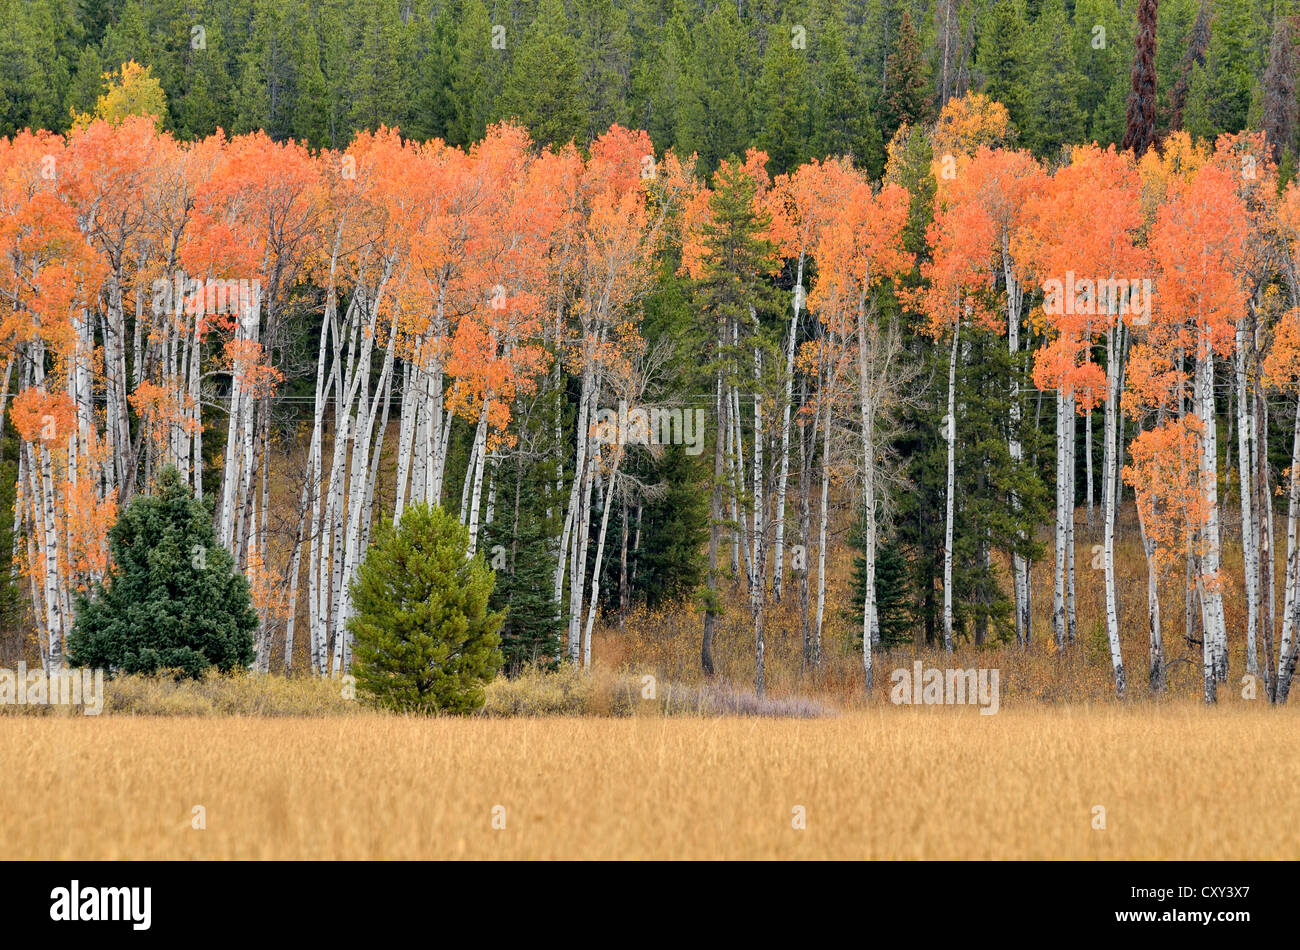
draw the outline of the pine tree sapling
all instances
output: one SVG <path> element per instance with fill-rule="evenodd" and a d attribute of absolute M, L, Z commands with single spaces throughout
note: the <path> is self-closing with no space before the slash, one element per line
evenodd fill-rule
<path fill-rule="evenodd" d="M 505 614 L 488 612 L 495 576 L 481 556 L 468 558 L 468 529 L 438 507 L 418 503 L 405 508 L 399 523 L 381 522 L 351 587 L 354 611 L 348 625 L 354 639 L 354 672 L 359 690 L 376 706 L 405 712 L 470 712 L 482 706 L 485 698 L 484 684 L 494 677 L 503 664 L 498 633 Z"/>
<path fill-rule="evenodd" d="M 246 578 L 236 570 L 231 554 L 215 543 L 210 503 L 195 499 L 177 471 L 169 466 L 160 472 L 154 495 L 136 496 L 107 533 L 112 567 L 107 578 L 78 597 L 75 623 L 67 644 L 72 664 L 130 673 L 152 673 L 174 669 L 196 679 L 212 666 L 224 673 L 251 664 L 254 654 L 253 632 L 258 625 Z"/>
<path fill-rule="evenodd" d="M 879 646 L 887 650 L 913 640 L 912 632 L 918 621 L 912 610 L 916 599 L 911 566 L 902 544 L 895 539 L 880 538 L 874 566 L 875 602 L 878 626 Z M 850 608 L 846 613 L 846 619 L 853 623 L 855 643 L 861 648 L 862 625 L 866 579 L 865 558 L 862 553 L 854 553 L 850 590 Z M 861 552 L 865 543 L 863 519 L 859 517 L 848 539 L 855 552 Z"/>

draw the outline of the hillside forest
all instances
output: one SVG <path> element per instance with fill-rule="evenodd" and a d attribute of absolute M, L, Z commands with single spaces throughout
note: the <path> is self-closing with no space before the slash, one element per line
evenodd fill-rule
<path fill-rule="evenodd" d="M 1190 658 L 1205 703 L 1239 675 L 1258 680 L 1268 700 L 1285 703 L 1300 650 L 1300 193 L 1296 182 L 1298 21 L 1287 0 L 970 0 L 789 2 L 268 0 L 0 0 L 0 417 L 0 495 L 10 569 L 0 599 L 3 656 L 61 669 L 80 596 L 113 574 L 106 537 L 119 512 L 173 470 L 211 512 L 215 540 L 247 579 L 257 613 L 255 670 L 340 677 L 352 668 L 353 586 L 379 524 L 423 503 L 453 514 L 494 576 L 506 672 L 593 663 L 593 641 L 628 639 L 644 617 L 670 615 L 689 633 L 694 669 L 717 676 L 720 630 L 745 627 L 745 675 L 764 694 L 772 637 L 791 645 L 801 674 L 850 656 L 855 690 L 879 683 L 881 658 L 906 645 L 950 654 L 1006 646 L 1065 655 L 1091 644 L 1116 695 L 1165 691 L 1173 655 Z"/>

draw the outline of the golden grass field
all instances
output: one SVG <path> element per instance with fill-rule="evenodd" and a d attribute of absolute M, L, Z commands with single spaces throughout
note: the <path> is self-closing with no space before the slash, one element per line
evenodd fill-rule
<path fill-rule="evenodd" d="M 803 668 L 795 595 L 768 607 L 767 686 L 777 717 L 734 718 L 700 710 L 699 611 L 686 603 L 602 625 L 593 644 L 594 668 L 490 683 L 486 707 L 472 718 L 406 718 L 370 712 L 341 694 L 338 682 L 299 675 L 215 677 L 196 683 L 134 676 L 110 681 L 103 716 L 21 707 L 0 707 L 0 859 L 519 858 L 1300 858 L 1300 828 L 1287 819 L 1300 784 L 1300 712 L 1245 695 L 1244 612 L 1232 584 L 1239 551 L 1228 539 L 1226 576 L 1231 670 L 1214 709 L 1201 704 L 1200 648 L 1184 639 L 1178 584 L 1164 590 L 1169 689 L 1159 698 L 1146 689 L 1145 564 L 1132 536 L 1119 545 L 1117 561 L 1128 697 L 1116 700 L 1101 617 L 1101 572 L 1088 568 L 1091 537 L 1078 550 L 1079 641 L 1060 653 L 1050 643 L 1050 564 L 1035 565 L 1034 645 L 960 643 L 954 656 L 918 644 L 877 656 L 876 686 L 868 693 L 845 595 L 848 552 L 832 547 L 822 667 Z M 982 717 L 975 707 L 908 707 L 889 704 L 890 671 L 919 659 L 927 666 L 1000 670 L 1000 712 Z M 729 591 L 716 645 L 718 676 L 727 690 L 752 689 L 754 663 L 752 623 L 740 588 Z M 639 693 L 645 675 L 657 677 L 658 698 L 648 703 Z M 207 827 L 194 829 L 193 807 L 203 807 Z M 1105 829 L 1094 828 L 1096 806 L 1105 808 Z M 504 808 L 504 828 L 494 828 L 495 806 Z M 811 708 L 818 718 L 781 718 Z M 806 827 L 792 827 L 801 806 Z"/>
<path fill-rule="evenodd" d="M 1287 819 L 1300 781 L 1297 712 L 1238 704 L 1208 711 L 1194 703 L 1008 709 L 983 717 L 973 708 L 878 707 L 815 720 L 662 718 L 414 719 L 368 714 L 331 718 L 0 717 L 0 858 L 247 858 L 1300 858 L 1300 828 Z M 192 828 L 194 805 L 206 809 L 206 829 Z M 805 808 L 806 829 L 792 828 L 795 805 Z M 1106 808 L 1106 829 L 1092 828 L 1097 805 Z M 493 829 L 493 808 L 504 806 L 505 828 Z"/>

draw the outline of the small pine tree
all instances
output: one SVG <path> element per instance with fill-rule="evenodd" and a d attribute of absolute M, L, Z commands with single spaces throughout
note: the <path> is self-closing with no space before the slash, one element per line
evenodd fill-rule
<path fill-rule="evenodd" d="M 377 706 L 403 712 L 470 712 L 482 706 L 485 699 L 484 684 L 494 677 L 502 665 L 498 633 L 505 615 L 488 609 L 496 578 L 481 555 L 467 558 L 468 529 L 439 508 L 420 504 L 406 508 L 398 525 L 383 520 L 351 587 L 354 612 L 347 624 L 354 641 L 354 673 L 358 688 Z"/>
<path fill-rule="evenodd" d="M 644 507 L 641 531 L 642 547 L 636 558 L 637 568 L 633 587 L 651 609 L 694 594 L 704 577 L 705 564 L 703 549 L 708 539 L 709 499 L 705 487 L 706 475 L 682 446 L 669 446 L 655 464 L 653 473 L 666 490 L 664 495 Z M 618 584 L 615 579 L 608 589 L 615 590 Z"/>
<path fill-rule="evenodd" d="M 112 566 L 108 578 L 77 599 L 75 622 L 67 644 L 72 664 L 132 673 L 154 673 L 165 668 L 196 678 L 213 666 L 224 673 L 250 664 L 254 657 L 253 633 L 259 622 L 251 603 L 247 579 L 236 571 L 232 556 L 215 542 L 210 504 L 196 499 L 175 468 L 169 466 L 160 473 L 154 495 L 137 496 L 119 517 L 107 535 Z"/>
<path fill-rule="evenodd" d="M 910 566 L 902 545 L 895 539 L 881 539 L 877 547 L 875 571 L 877 618 L 879 645 L 886 649 L 911 641 L 913 629 L 917 621 L 912 611 L 914 596 Z M 855 643 L 861 648 L 862 619 L 865 587 L 865 556 L 855 553 L 851 578 L 849 619 L 853 622 Z M 860 518 L 849 538 L 852 547 L 860 552 L 864 543 Z"/>
<path fill-rule="evenodd" d="M 531 466 L 515 459 L 510 467 L 525 465 L 512 492 L 503 491 L 496 521 L 484 527 L 485 549 L 498 578 L 489 606 L 506 613 L 501 632 L 501 647 L 506 675 L 514 678 L 527 667 L 554 670 L 562 653 L 561 635 L 564 628 L 553 592 L 553 577 L 557 528 L 554 516 L 547 518 L 551 500 L 548 495 L 555 483 L 555 466 L 548 460 Z M 507 469 L 497 474 L 504 481 L 513 478 Z"/>

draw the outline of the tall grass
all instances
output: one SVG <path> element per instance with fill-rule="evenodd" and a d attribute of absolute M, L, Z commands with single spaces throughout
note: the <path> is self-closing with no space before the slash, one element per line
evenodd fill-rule
<path fill-rule="evenodd" d="M 812 720 L 665 718 L 416 718 L 372 714 L 324 719 L 102 717 L 0 720 L 0 858 L 142 859 L 673 858 L 1295 858 L 1300 855 L 1300 825 L 1268 818 L 1283 814 L 1300 782 L 1294 739 L 1300 711 L 1238 706 L 1206 711 L 1190 699 L 1149 707 L 1105 705 L 1008 709 L 987 718 L 968 708 L 885 707 Z M 793 826 L 800 807 L 806 827 Z"/>

